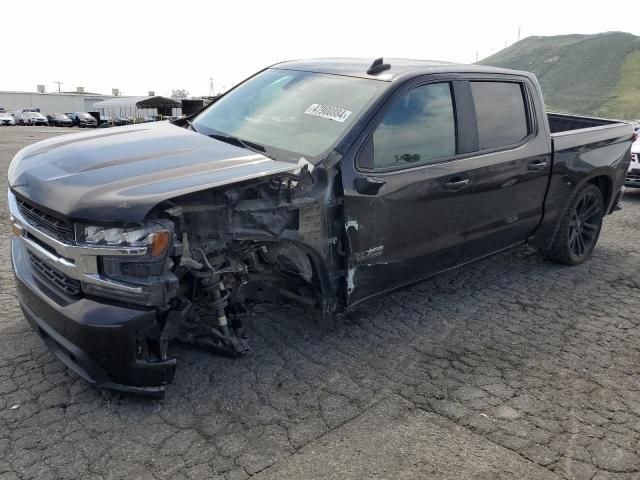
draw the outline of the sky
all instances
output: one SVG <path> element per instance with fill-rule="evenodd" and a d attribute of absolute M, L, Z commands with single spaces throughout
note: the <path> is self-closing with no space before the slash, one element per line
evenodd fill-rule
<path fill-rule="evenodd" d="M 209 95 L 212 77 L 215 94 L 224 91 L 256 71 L 279 61 L 315 57 L 399 57 L 471 63 L 514 43 L 521 36 L 624 31 L 640 35 L 640 22 L 636 21 L 634 4 L 629 1 L 585 2 L 557 0 L 513 1 L 484 0 L 480 1 L 332 0 L 195 1 L 137 0 L 30 0 L 26 1 L 0 0 L 0 26 L 9 39 L 0 44 L 0 90 L 35 91 L 37 85 L 44 84 L 47 91 L 58 91 L 57 81 L 62 81 L 61 90 L 74 90 L 80 85 L 87 91 L 110 94 L 112 88 L 119 88 L 122 95 L 146 95 L 151 89 L 158 95 L 170 95 L 173 89 L 185 89 L 192 95 Z"/>

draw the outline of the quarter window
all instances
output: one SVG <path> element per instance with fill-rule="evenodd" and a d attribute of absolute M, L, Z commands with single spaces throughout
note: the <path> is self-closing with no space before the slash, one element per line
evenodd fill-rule
<path fill-rule="evenodd" d="M 470 82 L 476 112 L 480 150 L 485 150 L 514 145 L 522 141 L 530 133 L 528 124 L 522 85 L 515 82 Z"/>
<path fill-rule="evenodd" d="M 377 169 L 387 169 L 413 165 L 455 155 L 456 151 L 456 142 L 455 119 L 450 83 L 439 83 L 420 86 L 415 88 L 396 99 L 384 116 L 382 121 L 373 134 L 373 167 Z"/>

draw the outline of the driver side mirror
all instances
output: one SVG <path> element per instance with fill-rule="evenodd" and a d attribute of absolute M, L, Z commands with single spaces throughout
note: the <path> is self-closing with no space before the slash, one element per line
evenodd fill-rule
<path fill-rule="evenodd" d="M 355 189 L 358 193 L 366 195 L 376 195 L 382 186 L 386 183 L 385 180 L 379 177 L 371 176 L 365 176 L 361 177 L 357 177 L 354 182 Z"/>

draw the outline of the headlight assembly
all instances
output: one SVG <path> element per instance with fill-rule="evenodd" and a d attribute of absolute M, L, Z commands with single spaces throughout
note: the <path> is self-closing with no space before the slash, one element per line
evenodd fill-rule
<path fill-rule="evenodd" d="M 146 253 L 142 255 L 130 256 L 109 255 L 108 248 L 104 248 L 104 252 L 97 256 L 98 273 L 106 280 L 139 287 L 140 292 L 124 292 L 120 289 L 111 289 L 108 284 L 96 285 L 84 282 L 82 286 L 84 293 L 140 305 L 155 305 L 163 303 L 177 290 L 178 280 L 170 270 L 173 261 L 167 256 L 173 254 L 174 228 L 170 221 L 163 219 L 148 221 L 138 226 L 120 227 L 76 224 L 76 239 L 79 244 L 96 247 L 146 247 Z"/>
<path fill-rule="evenodd" d="M 171 241 L 171 232 L 159 223 L 153 223 L 149 222 L 137 227 L 127 227 L 123 228 L 115 227 L 96 226 L 90 225 L 81 227 L 79 233 L 79 241 L 83 243 L 94 245 L 119 246 L 145 246 L 149 247 L 149 254 L 154 257 L 160 256 L 166 252 L 170 245 Z"/>

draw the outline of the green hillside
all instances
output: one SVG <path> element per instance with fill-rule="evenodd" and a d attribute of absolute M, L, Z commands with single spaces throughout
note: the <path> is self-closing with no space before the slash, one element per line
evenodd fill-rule
<path fill-rule="evenodd" d="M 548 109 L 552 110 L 607 117 L 630 119 L 640 118 L 640 37 L 621 32 L 608 32 L 594 35 L 569 35 L 545 37 L 528 37 L 493 55 L 478 62 L 479 64 L 530 71 L 536 74 L 540 82 Z"/>

